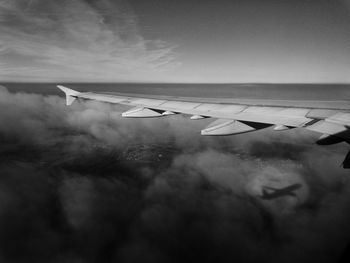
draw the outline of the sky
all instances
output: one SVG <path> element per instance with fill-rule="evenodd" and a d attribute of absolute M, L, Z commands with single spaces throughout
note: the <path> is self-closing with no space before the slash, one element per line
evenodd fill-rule
<path fill-rule="evenodd" d="M 199 0 L 174 1 L 168 0 L 151 0 L 145 1 L 131 0 L 0 0 L 0 81 L 105 82 L 152 82 L 239 83 L 300 83 L 309 82 L 350 83 L 350 4 L 348 0 L 219 0 L 215 1 Z"/>

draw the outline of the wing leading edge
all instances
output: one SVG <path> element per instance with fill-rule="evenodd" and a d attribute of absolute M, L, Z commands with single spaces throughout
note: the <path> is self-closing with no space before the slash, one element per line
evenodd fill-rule
<path fill-rule="evenodd" d="M 274 130 L 279 131 L 294 128 L 303 128 L 323 134 L 317 142 L 322 145 L 343 142 L 350 143 L 350 101 L 298 101 L 276 100 L 246 100 L 242 99 L 220 100 L 222 101 L 199 98 L 187 98 L 141 95 L 97 93 L 89 92 L 79 92 L 60 85 L 56 86 L 66 94 L 66 104 L 71 105 L 75 99 L 80 99 L 95 100 L 103 102 L 132 106 L 133 108 L 123 113 L 121 116 L 131 118 L 139 118 L 162 117 L 175 114 L 185 114 L 192 115 L 191 120 L 197 120 L 205 118 L 212 118 L 217 119 L 207 127 L 201 131 L 201 135 L 230 135 L 249 132 L 272 126 L 274 126 Z M 346 163 L 347 158 L 343 164 L 344 168 L 350 166 L 350 160 Z"/>

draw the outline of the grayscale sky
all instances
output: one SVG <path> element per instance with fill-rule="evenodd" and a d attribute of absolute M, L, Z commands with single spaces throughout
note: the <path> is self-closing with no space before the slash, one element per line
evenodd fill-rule
<path fill-rule="evenodd" d="M 68 81 L 91 82 L 213 82 L 221 83 L 242 82 L 350 82 L 350 3 L 346 0 L 219 0 L 212 1 L 200 0 L 69 0 L 0 0 L 0 81 L 50 81 L 59 82 Z"/>

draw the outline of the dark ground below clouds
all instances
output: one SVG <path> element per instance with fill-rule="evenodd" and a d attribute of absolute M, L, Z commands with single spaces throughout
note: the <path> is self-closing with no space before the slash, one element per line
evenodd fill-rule
<path fill-rule="evenodd" d="M 150 120 L 127 120 L 120 118 L 120 107 L 93 102 L 78 102 L 67 108 L 62 97 L 50 95 L 10 93 L 2 86 L 0 95 L 0 262 L 213 262 L 338 262 L 350 238 L 350 191 L 349 172 L 338 167 L 348 147 L 344 145 L 325 147 L 314 146 L 313 134 L 298 130 L 275 134 L 269 130 L 237 136 L 217 138 L 203 138 L 197 134 L 206 122 L 190 122 L 182 116 Z M 303 186 L 295 192 L 297 196 L 284 196 L 271 200 L 260 199 L 263 186 L 284 187 L 298 182 Z"/>

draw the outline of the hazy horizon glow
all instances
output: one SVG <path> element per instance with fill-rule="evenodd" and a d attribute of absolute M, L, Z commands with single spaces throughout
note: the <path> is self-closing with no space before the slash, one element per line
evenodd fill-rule
<path fill-rule="evenodd" d="M 124 0 L 117 1 L 107 0 L 98 1 L 90 0 L 60 1 L 54 0 L 0 0 L 0 81 L 79 82 L 148 82 L 251 83 L 333 83 L 350 83 L 350 1 L 309 0 L 285 1 L 264 0 L 232 1 L 225 0 L 215 1 L 188 1 L 152 0 L 148 1 Z"/>

